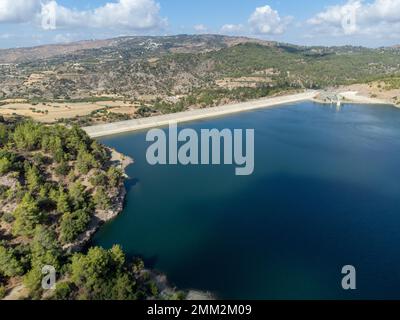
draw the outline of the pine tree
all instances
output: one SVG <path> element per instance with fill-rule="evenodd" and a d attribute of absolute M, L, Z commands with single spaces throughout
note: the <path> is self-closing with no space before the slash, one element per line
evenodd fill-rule
<path fill-rule="evenodd" d="M 68 196 L 64 191 L 63 188 L 60 187 L 59 191 L 59 195 L 57 201 L 57 210 L 59 213 L 63 213 L 70 212 L 70 208 Z"/>
<path fill-rule="evenodd" d="M 27 192 L 24 196 L 20 204 L 16 209 L 13 214 L 15 218 L 15 221 L 13 225 L 13 233 L 17 235 L 22 235 L 29 236 L 33 234 L 35 228 L 40 222 L 43 216 L 39 209 L 37 201 L 32 197 L 31 193 Z"/>
<path fill-rule="evenodd" d="M 23 269 L 21 264 L 16 258 L 11 251 L 0 245 L 0 276 L 1 274 L 4 276 L 8 277 L 12 277 L 20 275 L 23 273 Z"/>
<path fill-rule="evenodd" d="M 97 208 L 102 210 L 106 210 L 110 209 L 111 205 L 111 202 L 108 195 L 107 196 L 106 190 L 104 187 L 100 186 L 101 187 L 98 187 L 96 192 L 93 198 L 93 201 Z"/>
<path fill-rule="evenodd" d="M 57 242 L 55 233 L 52 230 L 41 225 L 38 225 L 35 230 L 33 239 L 30 246 L 32 257 L 31 264 L 35 269 L 35 267 L 41 269 L 46 265 L 50 265 L 59 271 L 60 267 L 61 248 Z"/>

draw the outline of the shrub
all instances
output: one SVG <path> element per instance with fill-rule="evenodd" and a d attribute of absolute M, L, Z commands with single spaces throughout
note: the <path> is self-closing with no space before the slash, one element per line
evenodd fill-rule
<path fill-rule="evenodd" d="M 56 288 L 53 295 L 52 295 L 51 299 L 56 300 L 66 300 L 70 299 L 72 291 L 72 284 L 71 284 L 68 282 L 60 282 L 62 283 L 57 283 Z"/>
<path fill-rule="evenodd" d="M 0 300 L 4 298 L 6 295 L 6 287 L 5 289 L 4 285 L 0 284 Z"/>
<path fill-rule="evenodd" d="M 65 161 L 61 161 L 61 162 L 55 169 L 55 173 L 59 176 L 67 176 L 69 172 L 70 169 L 68 165 Z"/>
<path fill-rule="evenodd" d="M 7 212 L 5 213 L 3 213 L 2 218 L 3 221 L 9 224 L 10 224 L 15 220 L 13 215 L 11 213 Z"/>
<path fill-rule="evenodd" d="M 9 173 L 12 168 L 12 162 L 8 159 L 4 157 L 3 157 L 1 158 L 0 159 L 0 175 L 3 175 Z"/>
<path fill-rule="evenodd" d="M 107 184 L 108 179 L 106 175 L 102 172 L 96 172 L 96 173 L 90 180 L 91 184 L 95 187 L 102 186 L 106 186 Z"/>

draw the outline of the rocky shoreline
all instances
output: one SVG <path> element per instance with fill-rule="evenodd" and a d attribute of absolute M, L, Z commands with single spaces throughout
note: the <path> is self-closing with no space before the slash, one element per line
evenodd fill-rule
<path fill-rule="evenodd" d="M 63 247 L 67 252 L 77 252 L 83 250 L 88 244 L 94 235 L 99 229 L 103 225 L 108 222 L 114 219 L 123 211 L 124 207 L 124 203 L 127 192 L 125 185 L 125 181 L 122 181 L 118 187 L 115 193 L 112 198 L 113 200 L 110 210 L 101 210 L 97 209 L 88 228 L 84 233 L 80 235 L 76 241 Z M 124 172 L 124 177 L 129 178 L 126 172 L 126 168 L 130 165 L 134 163 L 133 159 L 127 156 L 120 153 L 114 149 L 106 147 L 111 155 L 111 161 L 113 164 Z"/>
<path fill-rule="evenodd" d="M 64 250 L 71 252 L 78 252 L 85 249 L 94 235 L 104 224 L 113 220 L 123 211 L 125 198 L 127 194 L 127 192 L 124 179 L 119 186 L 117 195 L 114 198 L 111 209 L 106 211 L 102 210 L 96 210 L 96 212 L 87 231 L 79 237 L 77 241 L 64 247 Z M 179 290 L 170 284 L 166 275 L 155 270 L 144 269 L 143 272 L 146 272 L 156 284 L 162 298 L 166 298 L 174 296 Z M 111 154 L 111 162 L 124 172 L 125 179 L 130 179 L 126 172 L 127 167 L 134 163 L 133 159 L 121 153 L 114 149 L 107 147 L 108 150 Z M 216 298 L 212 293 L 195 290 L 187 290 L 183 291 L 186 300 L 215 300 Z"/>

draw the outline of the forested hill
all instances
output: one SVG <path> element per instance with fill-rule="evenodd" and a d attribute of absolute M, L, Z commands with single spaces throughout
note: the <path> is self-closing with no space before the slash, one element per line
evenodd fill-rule
<path fill-rule="evenodd" d="M 210 35 L 166 37 L 130 37 L 94 42 L 85 42 L 59 46 L 49 46 L 28 49 L 0 50 L 0 60 L 8 63 L 0 65 L 0 98 L 18 98 L 71 101 L 78 99 L 88 99 L 101 96 L 117 97 L 132 101 L 176 101 L 185 98 L 184 105 L 208 103 L 225 97 L 237 100 L 255 97 L 259 95 L 257 91 L 265 89 L 316 88 L 367 81 L 400 74 L 400 49 L 394 47 L 375 49 L 348 46 L 342 47 L 305 47 L 245 38 L 240 38 Z"/>
<path fill-rule="evenodd" d="M 85 132 L 76 127 L 69 129 L 62 126 L 46 126 L 27 121 L 18 123 L 0 123 L 0 299 L 11 293 L 14 288 L 23 286 L 25 297 L 36 299 L 144 299 L 153 297 L 177 299 L 183 296 L 180 292 L 171 291 L 166 295 L 161 293 L 150 272 L 145 270 L 141 260 L 128 261 L 120 247 L 116 246 L 109 250 L 98 248 L 91 248 L 85 253 L 77 253 L 73 250 L 74 246 L 85 233 L 115 210 L 123 200 L 119 195 L 124 189 L 123 184 L 124 180 L 122 171 L 112 160 L 110 150 L 87 136 Z M 42 291 L 42 268 L 47 265 L 54 267 L 57 273 L 57 286 L 55 291 Z"/>

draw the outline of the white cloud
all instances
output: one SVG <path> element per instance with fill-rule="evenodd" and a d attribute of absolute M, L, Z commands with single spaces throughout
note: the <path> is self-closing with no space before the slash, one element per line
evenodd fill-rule
<path fill-rule="evenodd" d="M 7 33 L 3 34 L 0 34 L 0 39 L 9 39 L 14 35 Z"/>
<path fill-rule="evenodd" d="M 343 5 L 337 5 L 328 7 L 325 11 L 319 13 L 308 21 L 309 24 L 315 26 L 317 32 L 326 32 L 335 35 L 351 34 L 366 35 L 386 35 L 394 33 L 400 34 L 400 0 L 376 0 L 367 3 L 362 0 L 349 0 Z"/>
<path fill-rule="evenodd" d="M 284 33 L 287 27 L 293 19 L 291 16 L 281 17 L 277 11 L 273 9 L 268 5 L 261 7 L 257 7 L 248 19 L 247 24 L 226 24 L 221 27 L 220 33 L 227 34 L 235 34 L 258 35 L 279 35 Z"/>
<path fill-rule="evenodd" d="M 227 34 L 237 34 L 242 32 L 246 29 L 245 28 L 242 24 L 226 24 L 221 27 L 220 33 Z"/>
<path fill-rule="evenodd" d="M 0 22 L 12 23 L 16 23 L 25 22 L 31 20 L 34 15 L 40 10 L 40 0 L 0 0 Z"/>
<path fill-rule="evenodd" d="M 284 33 L 288 25 L 292 19 L 291 17 L 285 17 L 281 18 L 278 11 L 272 9 L 270 6 L 266 5 L 266 6 L 256 8 L 256 9 L 250 17 L 248 21 L 249 24 L 253 33 L 257 34 L 272 35 L 276 35 Z"/>
<path fill-rule="evenodd" d="M 123 28 L 140 30 L 147 29 L 151 29 L 161 27 L 166 24 L 166 20 L 161 18 L 159 14 L 160 8 L 159 4 L 152 0 L 120 0 L 115 3 L 107 3 L 103 6 L 93 10 L 81 11 L 70 9 L 57 4 L 53 1 L 46 5 L 55 5 L 56 21 L 57 27 L 82 27 L 105 28 Z"/>
<path fill-rule="evenodd" d="M 204 33 L 208 32 L 208 28 L 204 25 L 202 24 L 198 24 L 193 27 L 196 32 L 200 33 Z"/>
<path fill-rule="evenodd" d="M 59 4 L 55 1 L 27 0 L 0 0 L 0 22 L 33 22 L 41 24 L 46 29 L 52 29 L 60 27 L 81 27 L 104 28 L 122 28 L 136 30 L 143 30 L 164 27 L 167 23 L 166 19 L 160 18 L 160 5 L 153 0 L 119 0 L 115 2 L 109 2 L 102 6 L 92 10 L 78 10 L 65 7 Z M 47 25 L 47 20 L 55 20 L 55 26 Z"/>
<path fill-rule="evenodd" d="M 68 43 L 72 42 L 72 39 L 71 34 L 67 33 L 68 34 L 58 34 L 54 37 L 54 41 L 57 43 Z"/>

